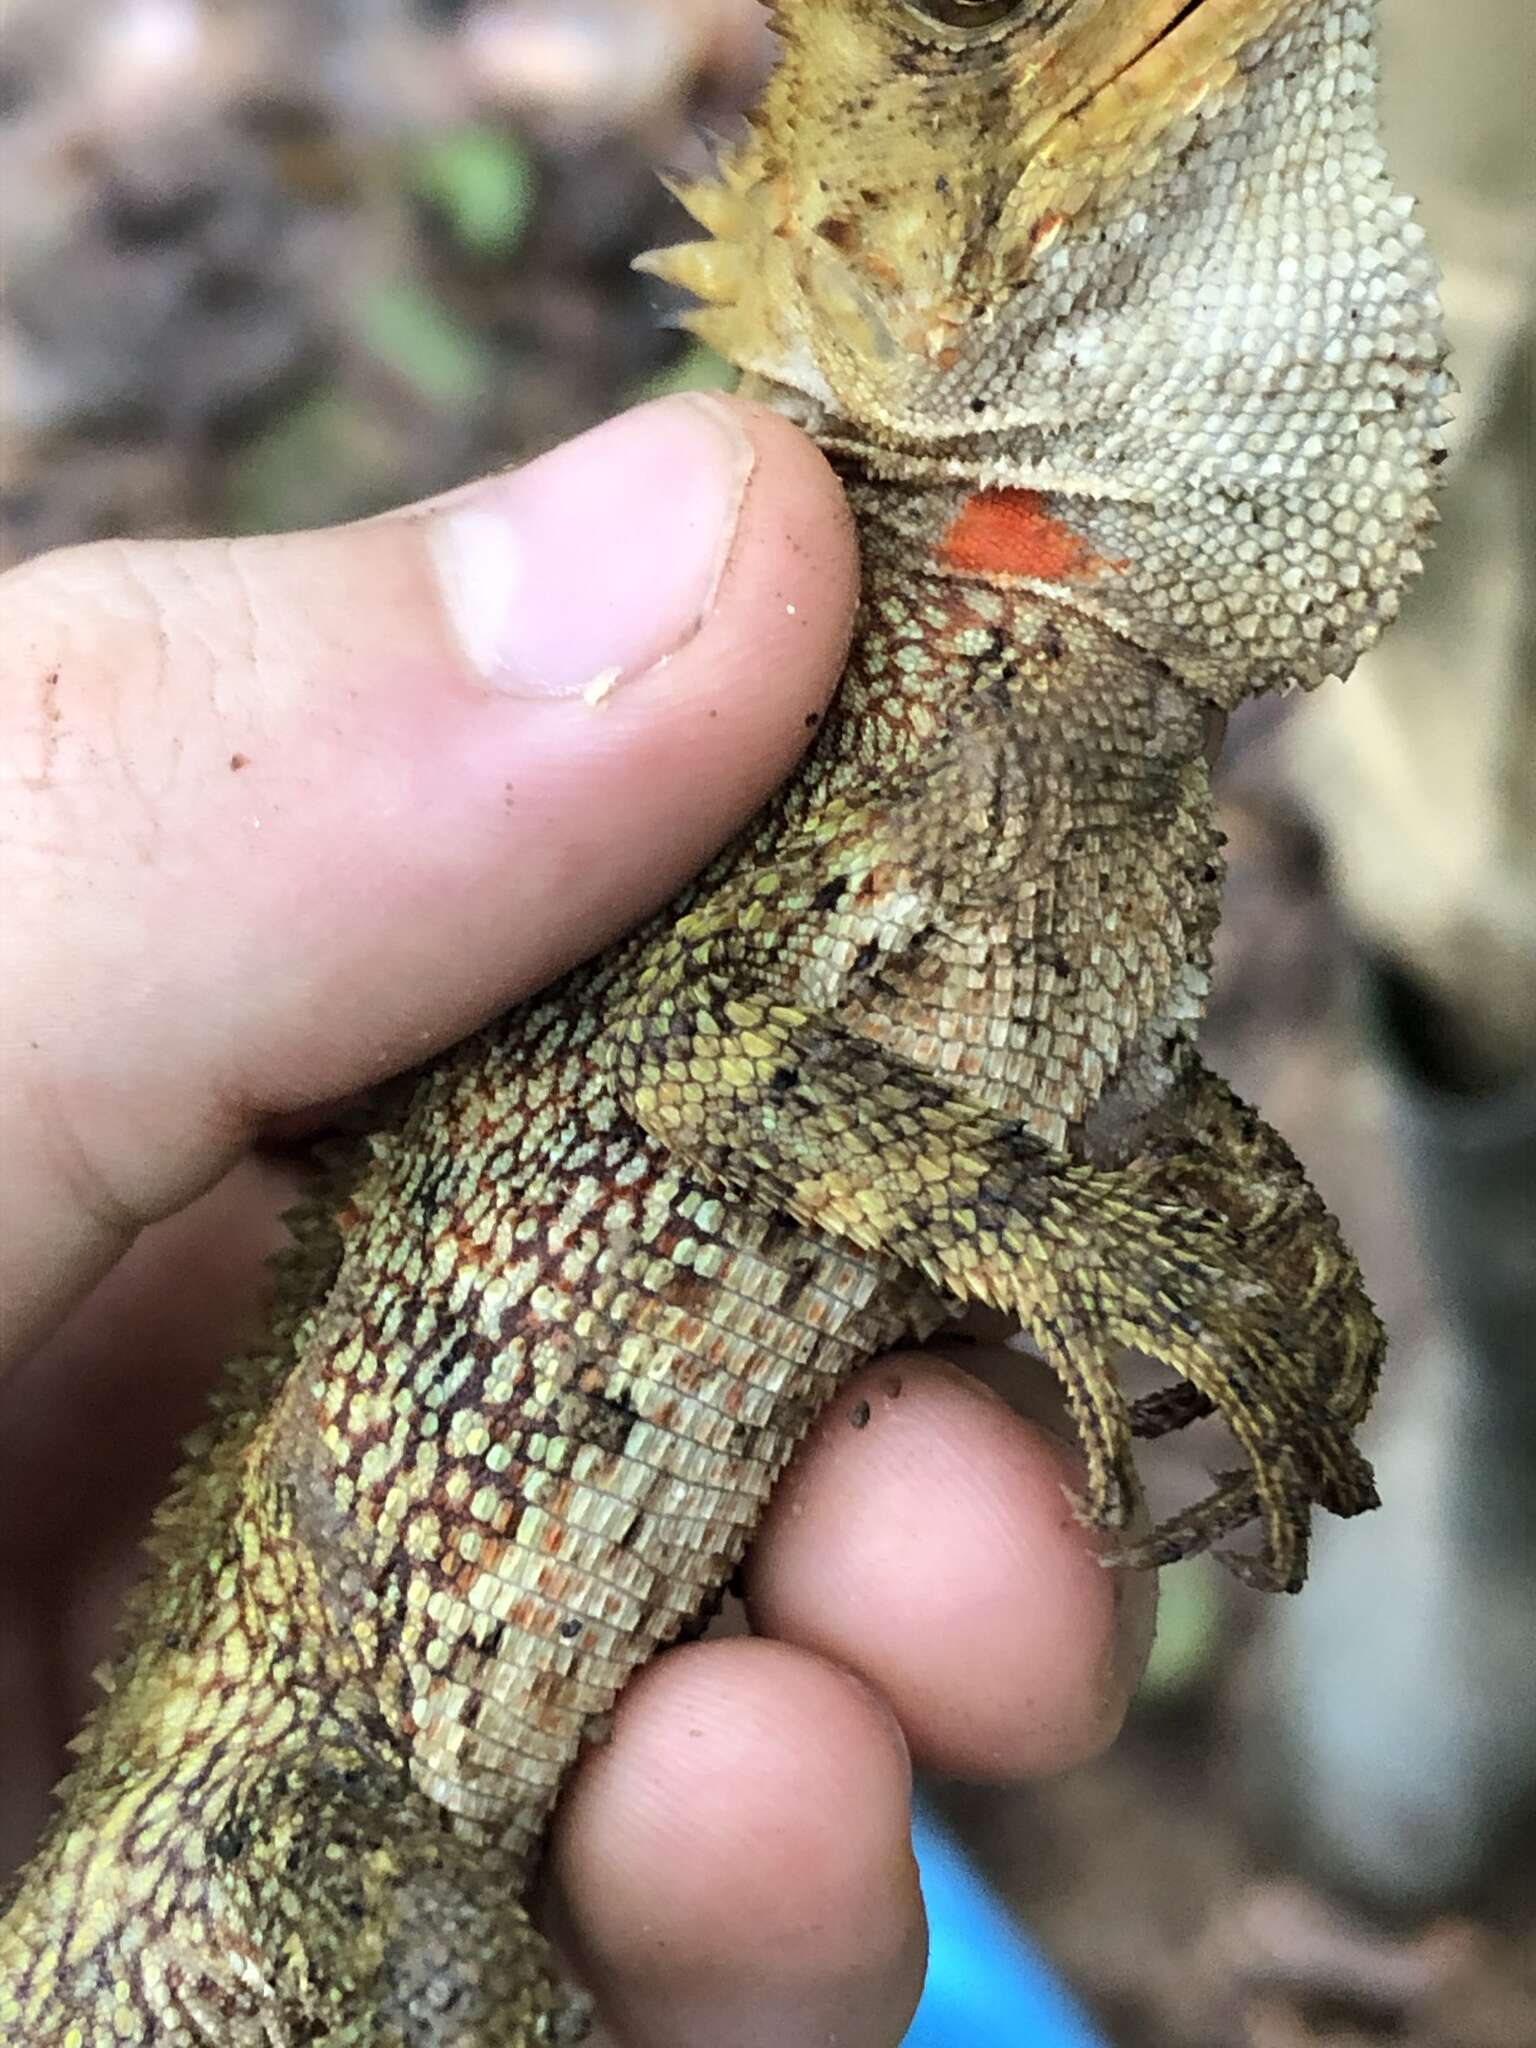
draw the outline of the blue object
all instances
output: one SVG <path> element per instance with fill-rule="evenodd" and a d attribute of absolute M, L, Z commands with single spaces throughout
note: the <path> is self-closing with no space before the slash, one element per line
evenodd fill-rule
<path fill-rule="evenodd" d="M 1111 2048 L 1107 2040 L 1087 2018 L 1042 1955 L 1028 1941 L 1000 1900 L 992 1893 L 949 1836 L 919 1810 L 915 1820 L 914 1838 L 930 1926 L 930 1962 L 925 1994 L 903 2048 Z"/>

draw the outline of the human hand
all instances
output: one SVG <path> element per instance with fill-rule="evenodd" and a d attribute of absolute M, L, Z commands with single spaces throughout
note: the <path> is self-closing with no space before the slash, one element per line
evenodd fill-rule
<path fill-rule="evenodd" d="M 771 413 L 689 399 L 643 409 L 510 476 L 350 529 L 277 539 L 95 546 L 36 560 L 0 581 L 6 892 L 0 1234 L 9 1373 L 0 1385 L 0 1869 L 26 1856 L 135 1558 L 135 1545 L 217 1363 L 259 1328 L 260 1270 L 296 1172 L 261 1141 L 457 1039 L 665 901 L 789 770 L 835 681 L 853 611 L 855 550 L 835 483 L 810 444 Z M 1144 1585 L 1101 1570 L 1064 1500 L 1073 1456 L 938 1359 L 875 1364 L 837 1403 L 782 1489 L 746 1573 L 756 1638 L 713 1641 L 667 1654 L 625 1694 L 612 1744 L 582 1763 L 553 1830 L 547 1912 L 626 2048 L 894 2043 L 920 1984 L 924 1924 L 908 1839 L 908 1755 L 951 1772 L 1027 1778 L 1088 1756 L 1118 1727 L 1147 1631 Z"/>

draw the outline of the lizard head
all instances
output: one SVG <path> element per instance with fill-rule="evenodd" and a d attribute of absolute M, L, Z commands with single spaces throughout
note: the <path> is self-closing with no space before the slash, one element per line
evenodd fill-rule
<path fill-rule="evenodd" d="M 686 323 L 748 374 L 746 388 L 791 413 L 875 491 L 862 508 L 922 545 L 938 519 L 947 533 L 933 557 L 944 572 L 1037 588 L 1098 614 L 1215 701 L 1346 672 L 1394 610 L 1427 518 L 1446 390 L 1433 261 L 1384 164 L 1376 123 L 1372 0 L 777 0 L 782 58 L 744 137 L 708 177 L 672 188 L 710 237 L 641 260 L 697 297 Z M 956 501 L 918 503 L 910 487 L 927 483 Z"/>
<path fill-rule="evenodd" d="M 643 257 L 641 266 L 687 287 L 701 302 L 686 322 L 734 363 L 850 416 L 901 414 L 948 372 L 967 379 L 977 350 L 1053 248 L 1156 160 L 1171 131 L 1235 81 L 1241 50 L 1297 0 L 803 0 L 778 0 L 773 12 L 784 52 L 744 143 L 722 156 L 716 175 L 672 188 L 712 238 Z"/>

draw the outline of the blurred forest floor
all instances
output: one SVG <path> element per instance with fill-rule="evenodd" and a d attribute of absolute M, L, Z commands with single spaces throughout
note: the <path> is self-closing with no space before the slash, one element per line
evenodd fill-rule
<path fill-rule="evenodd" d="M 268 530 L 361 516 L 534 452 L 646 394 L 726 380 L 722 366 L 663 323 L 665 290 L 629 272 L 631 255 L 691 231 L 654 177 L 657 166 L 698 169 L 707 128 L 728 128 L 760 76 L 769 45 L 751 0 L 19 0 L 12 1 L 0 74 L 0 227 L 8 279 L 0 329 L 4 542 L 9 559 L 96 536 Z M 1390 1932 L 1308 1885 L 1304 1842 L 1289 1849 L 1257 1823 L 1253 1789 L 1260 1604 L 1198 1566 L 1170 1576 L 1155 1668 L 1126 1738 L 1108 1761 L 1026 1794 L 942 1790 L 945 1811 L 1122 2048 L 1509 2048 L 1536 2041 L 1536 1877 L 1508 1877 L 1465 1913 Z M 1433 1342 L 1436 1317 L 1391 1139 L 1389 1102 L 1359 1018 L 1353 958 L 1313 831 L 1293 795 L 1292 707 L 1266 705 L 1239 720 L 1222 790 L 1232 867 L 1210 1044 L 1214 1061 L 1285 1130 L 1344 1219 L 1403 1356 Z M 1421 99 L 1412 122 L 1434 125 L 1436 106 Z"/>

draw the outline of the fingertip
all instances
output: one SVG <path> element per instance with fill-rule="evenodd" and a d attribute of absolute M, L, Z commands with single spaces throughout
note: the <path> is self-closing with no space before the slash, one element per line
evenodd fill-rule
<path fill-rule="evenodd" d="M 877 1363 L 855 1377 L 829 1411 L 780 1488 L 747 1566 L 747 1602 L 756 1628 L 847 1665 L 892 1704 L 918 1762 L 949 1773 L 1000 1778 L 1044 1776 L 1094 1756 L 1118 1733 L 1145 1649 L 1150 1589 L 1142 1576 L 1105 1569 L 1094 1534 L 1080 1526 L 1071 1503 L 1082 1477 L 1076 1452 L 941 1359 L 908 1353 Z"/>
<path fill-rule="evenodd" d="M 921 1987 L 925 1927 L 909 1831 L 910 1778 L 904 1745 L 887 1710 L 854 1678 L 784 1645 L 740 1639 L 672 1651 L 641 1675 L 623 1697 L 611 1746 L 586 1759 L 562 1807 L 553 1838 L 552 1870 L 583 1973 L 628 2043 L 681 2048 L 717 2048 L 721 2038 L 748 2048 L 808 2048 L 829 2038 L 871 2044 L 899 2038 Z"/>

